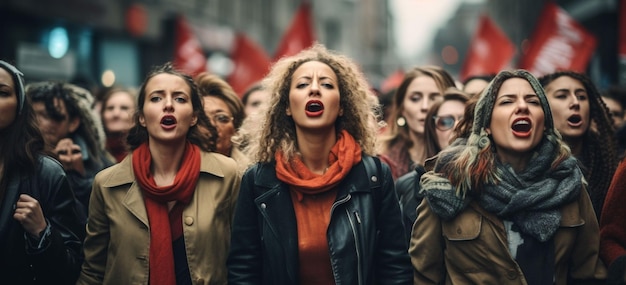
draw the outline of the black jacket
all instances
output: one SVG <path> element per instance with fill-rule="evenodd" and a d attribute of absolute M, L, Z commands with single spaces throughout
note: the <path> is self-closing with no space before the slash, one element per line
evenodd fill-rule
<path fill-rule="evenodd" d="M 381 187 L 371 188 L 362 162 L 354 166 L 348 175 L 338 186 L 337 198 L 331 210 L 331 219 L 327 233 L 332 268 L 336 284 L 412 284 L 412 269 L 406 246 L 405 236 L 400 216 L 400 212 L 389 167 L 384 163 L 377 178 L 382 180 Z M 275 163 L 255 165 L 246 171 L 243 178 L 234 219 L 230 252 L 228 260 L 229 284 L 298 284 L 299 278 L 298 240 L 295 215 L 288 185 L 276 179 Z"/>
<path fill-rule="evenodd" d="M 82 242 L 85 236 L 84 221 L 80 219 L 76 207 L 75 197 L 68 183 L 64 170 L 58 162 L 48 157 L 40 157 L 38 168 L 34 170 L 34 174 L 16 173 L 9 168 L 7 174 L 8 182 L 6 191 L 0 207 L 0 284 L 74 284 L 79 273 L 82 262 Z M 44 238 L 40 249 L 31 246 L 20 223 L 13 218 L 14 206 L 20 194 L 27 194 L 38 200 L 50 228 L 50 235 Z"/>
<path fill-rule="evenodd" d="M 411 238 L 412 227 L 417 217 L 417 208 L 423 199 L 425 197 L 420 192 L 420 180 L 422 175 L 426 172 L 423 166 L 419 165 L 414 170 L 402 176 L 396 180 L 395 187 L 399 201 L 402 213 L 402 218 L 405 228 L 405 232 L 407 235 L 407 245 Z"/>

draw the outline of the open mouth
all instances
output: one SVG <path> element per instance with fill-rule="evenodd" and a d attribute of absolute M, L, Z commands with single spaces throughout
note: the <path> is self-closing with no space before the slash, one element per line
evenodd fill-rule
<path fill-rule="evenodd" d="M 324 106 L 322 102 L 317 100 L 312 100 L 306 103 L 305 110 L 307 116 L 311 117 L 315 117 L 320 116 L 323 114 L 324 110 Z"/>
<path fill-rule="evenodd" d="M 521 118 L 514 120 L 514 121 L 511 127 L 512 130 L 514 135 L 520 137 L 526 137 L 530 136 L 532 128 L 532 124 L 530 120 L 526 118 Z"/>
<path fill-rule="evenodd" d="M 581 126 L 583 122 L 582 118 L 579 114 L 575 114 L 571 116 L 566 120 L 568 121 L 568 125 L 575 127 Z"/>
<path fill-rule="evenodd" d="M 170 115 L 167 115 L 162 118 L 160 122 L 162 126 L 170 127 L 176 124 L 177 122 L 175 117 Z"/>

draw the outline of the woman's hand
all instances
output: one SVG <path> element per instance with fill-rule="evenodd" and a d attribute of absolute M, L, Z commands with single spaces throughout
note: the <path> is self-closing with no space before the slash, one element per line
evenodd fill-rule
<path fill-rule="evenodd" d="M 57 155 L 59 160 L 63 166 L 66 171 L 72 170 L 76 171 L 82 175 L 85 176 L 85 171 L 83 162 L 81 149 L 79 145 L 73 143 L 72 139 L 66 138 L 60 140 L 57 145 L 54 151 Z"/>
<path fill-rule="evenodd" d="M 47 224 L 40 205 L 38 201 L 32 197 L 26 194 L 21 194 L 16 204 L 16 208 L 13 216 L 15 220 L 21 223 L 22 226 L 26 232 L 35 237 L 39 237 L 40 233 L 45 230 Z"/>

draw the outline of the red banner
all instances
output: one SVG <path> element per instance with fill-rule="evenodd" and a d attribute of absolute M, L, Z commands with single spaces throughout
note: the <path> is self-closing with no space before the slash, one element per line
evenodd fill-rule
<path fill-rule="evenodd" d="M 283 36 L 279 44 L 275 54 L 274 59 L 277 60 L 282 57 L 294 55 L 302 50 L 311 46 L 315 40 L 314 31 L 312 21 L 311 4 L 307 1 L 303 1 L 300 6 L 293 19 L 289 28 Z"/>
<path fill-rule="evenodd" d="M 626 2 L 625 0 L 621 0 L 620 2 L 619 0 L 619 40 L 618 38 L 619 44 L 619 56 L 622 58 L 626 58 Z"/>
<path fill-rule="evenodd" d="M 548 2 L 545 7 L 536 26 L 535 30 L 529 42 L 529 47 L 520 61 L 520 68 L 527 69 L 536 76 L 541 76 L 559 70 L 571 70 L 580 72 L 584 72 L 593 53 L 596 47 L 596 38 L 586 30 L 562 9 L 552 2 Z"/>
<path fill-rule="evenodd" d="M 253 84 L 262 79 L 268 72 L 271 64 L 270 59 L 263 48 L 241 33 L 237 33 L 234 44 L 234 48 L 231 54 L 231 58 L 234 64 L 234 68 L 227 81 L 228 81 L 235 91 L 240 96 Z"/>
<path fill-rule="evenodd" d="M 185 18 L 181 16 L 177 19 L 176 26 L 175 53 L 173 64 L 177 68 L 184 72 L 194 76 L 207 70 L 206 65 L 207 60 L 203 50 L 199 42 Z"/>
<path fill-rule="evenodd" d="M 460 78 L 463 82 L 468 76 L 480 75 L 495 74 L 505 68 L 515 54 L 516 49 L 514 45 L 505 34 L 487 15 L 483 15 L 480 19 L 477 31 L 472 40 L 469 48 L 462 68 L 460 74 Z"/>

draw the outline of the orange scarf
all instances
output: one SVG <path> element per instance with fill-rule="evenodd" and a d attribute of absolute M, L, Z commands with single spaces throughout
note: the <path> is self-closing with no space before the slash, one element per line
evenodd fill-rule
<path fill-rule="evenodd" d="M 326 172 L 321 175 L 311 172 L 298 156 L 294 157 L 290 162 L 284 162 L 282 151 L 277 151 L 275 155 L 276 165 L 276 174 L 278 179 L 290 185 L 295 190 L 304 194 L 316 194 L 324 192 L 335 187 L 348 174 L 352 167 L 361 161 L 361 149 L 355 140 L 347 131 L 343 130 L 339 136 L 337 141 L 330 151 L 328 158 L 329 162 L 329 166 Z"/>
<path fill-rule="evenodd" d="M 133 151 L 132 161 L 133 171 L 137 181 L 143 191 L 150 227 L 149 270 L 149 284 L 176 284 L 174 258 L 172 246 L 172 232 L 177 231 L 170 226 L 171 221 L 168 212 L 167 202 L 176 201 L 187 205 L 191 200 L 200 174 L 200 152 L 198 147 L 187 141 L 182 160 L 183 162 L 175 177 L 173 184 L 168 186 L 157 186 L 150 169 L 152 159 L 149 148 L 148 143 L 144 143 Z M 181 219 L 180 215 L 172 219 Z"/>

